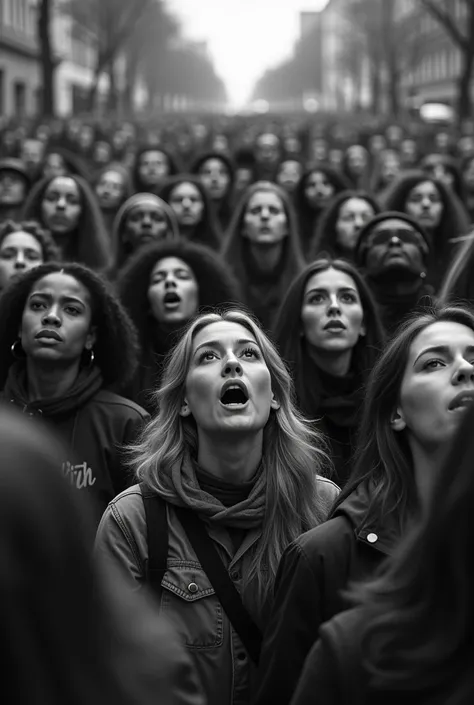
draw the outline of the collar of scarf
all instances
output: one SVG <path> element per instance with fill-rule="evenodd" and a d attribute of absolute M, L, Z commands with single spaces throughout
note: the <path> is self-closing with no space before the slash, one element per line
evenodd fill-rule
<path fill-rule="evenodd" d="M 260 527 L 263 522 L 265 510 L 265 498 L 266 474 L 262 466 L 259 470 L 255 483 L 247 499 L 231 507 L 225 507 L 218 499 L 201 489 L 196 474 L 196 463 L 187 452 L 181 461 L 174 464 L 169 472 L 159 472 L 159 495 L 166 501 L 173 505 L 190 509 L 200 515 L 212 524 L 241 529 L 251 529 Z"/>

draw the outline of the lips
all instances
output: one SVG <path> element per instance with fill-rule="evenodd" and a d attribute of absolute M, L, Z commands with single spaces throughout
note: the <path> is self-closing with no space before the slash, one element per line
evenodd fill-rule
<path fill-rule="evenodd" d="M 470 406 L 474 401 L 474 390 L 467 390 L 462 392 L 461 392 L 452 399 L 448 407 L 448 411 L 453 411 L 462 408 L 466 408 Z"/>
<path fill-rule="evenodd" d="M 180 303 L 181 299 L 177 293 L 175 292 L 166 292 L 163 298 L 164 305 L 165 304 L 175 304 Z"/>
<path fill-rule="evenodd" d="M 220 401 L 224 406 L 234 408 L 243 406 L 247 404 L 249 397 L 248 391 L 246 386 L 241 380 L 228 380 L 222 387 L 220 397 Z"/>
<path fill-rule="evenodd" d="M 324 326 L 324 330 L 345 330 L 346 326 L 341 322 L 343 321 L 335 320 L 334 321 L 330 321 Z"/>
<path fill-rule="evenodd" d="M 62 338 L 56 331 L 47 329 L 42 329 L 35 335 L 35 339 L 51 339 L 55 340 L 62 343 L 63 339 Z"/>

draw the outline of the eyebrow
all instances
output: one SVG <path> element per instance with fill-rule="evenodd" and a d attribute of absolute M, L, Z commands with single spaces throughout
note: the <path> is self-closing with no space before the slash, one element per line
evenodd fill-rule
<path fill-rule="evenodd" d="M 425 349 L 418 355 L 414 362 L 414 366 L 422 356 L 428 353 L 436 353 L 448 355 L 450 352 L 449 346 L 445 345 L 440 345 L 438 346 L 432 346 Z M 466 347 L 465 353 L 469 353 L 474 352 L 474 345 L 470 345 Z"/>
<path fill-rule="evenodd" d="M 85 302 L 78 298 L 71 296 L 61 296 L 61 300 L 65 302 L 69 302 L 78 303 L 85 307 Z M 33 296 L 37 296 L 45 298 L 50 300 L 54 297 L 50 293 L 42 292 L 38 292 L 32 291 L 29 296 L 29 299 L 33 297 Z"/>
<path fill-rule="evenodd" d="M 323 287 L 316 287 L 311 289 L 304 295 L 307 296 L 312 293 L 317 292 L 327 292 L 328 290 L 327 288 Z M 352 292 L 357 293 L 357 291 L 354 287 L 344 286 L 338 288 L 338 291 L 348 291 Z"/>
<path fill-rule="evenodd" d="M 200 344 L 196 349 L 194 353 L 195 355 L 199 349 L 205 347 L 222 348 L 222 344 L 218 340 L 213 340 L 205 343 Z M 240 339 L 234 342 L 238 345 L 252 344 L 259 347 L 256 341 L 249 339 Z"/>

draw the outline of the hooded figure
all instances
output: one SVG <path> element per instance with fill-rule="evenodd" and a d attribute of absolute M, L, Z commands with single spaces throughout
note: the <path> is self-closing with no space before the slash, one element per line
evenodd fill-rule
<path fill-rule="evenodd" d="M 360 232 L 356 253 L 356 263 L 365 273 L 367 282 L 378 305 L 383 325 L 387 333 L 391 335 L 396 329 L 403 319 L 415 310 L 424 296 L 432 296 L 433 290 L 426 282 L 430 250 L 430 243 L 422 227 L 412 217 L 396 212 L 385 212 L 374 217 Z"/>
<path fill-rule="evenodd" d="M 179 229 L 175 214 L 171 208 L 164 200 L 152 193 L 139 193 L 127 199 L 118 211 L 112 229 L 112 244 L 114 255 L 114 271 L 117 272 L 137 249 L 154 241 L 169 239 L 175 240 L 179 238 Z"/>
<path fill-rule="evenodd" d="M 31 181 L 25 166 L 20 159 L 9 157 L 0 160 L 0 222 L 11 219 L 15 220 L 19 218 L 20 212 L 31 185 Z"/>
<path fill-rule="evenodd" d="M 241 301 L 238 287 L 229 270 L 215 253 L 207 248 L 181 240 L 157 243 L 139 251 L 120 274 L 118 285 L 120 298 L 137 328 L 142 348 L 142 355 L 138 372 L 126 393 L 131 399 L 138 400 L 146 408 L 152 411 L 154 404 L 150 394 L 158 388 L 165 357 L 190 319 L 200 310 Z"/>

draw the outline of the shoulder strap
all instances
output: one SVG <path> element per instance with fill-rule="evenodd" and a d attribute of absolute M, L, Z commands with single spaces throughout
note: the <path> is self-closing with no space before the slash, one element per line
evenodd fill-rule
<path fill-rule="evenodd" d="M 194 512 L 181 508 L 174 508 L 203 569 L 209 579 L 222 606 L 233 627 L 240 637 L 252 661 L 257 665 L 259 660 L 262 641 L 262 634 L 244 606 L 241 597 L 231 579 L 214 545 L 205 528 L 204 524 Z"/>
<path fill-rule="evenodd" d="M 166 504 L 164 500 L 156 494 L 150 495 L 149 490 L 143 483 L 140 483 L 140 487 L 145 510 L 147 529 L 148 557 L 147 568 L 147 579 L 153 591 L 157 597 L 161 597 L 161 584 L 165 573 L 167 569 L 168 545 L 168 525 Z"/>

